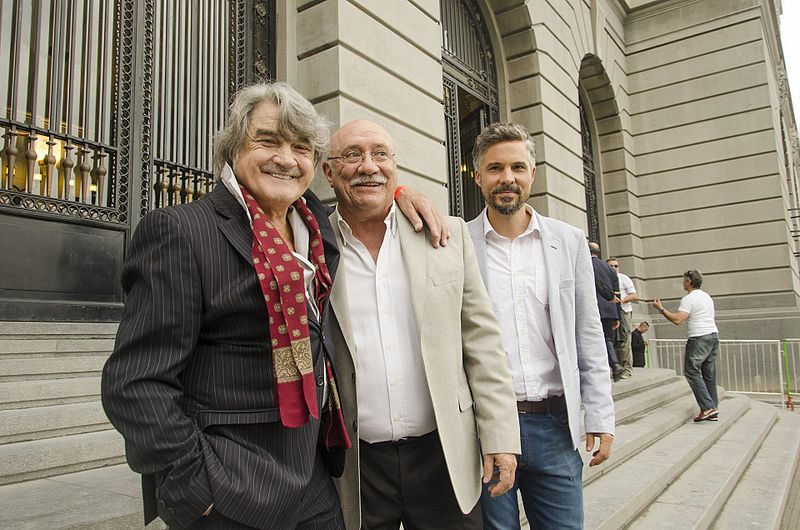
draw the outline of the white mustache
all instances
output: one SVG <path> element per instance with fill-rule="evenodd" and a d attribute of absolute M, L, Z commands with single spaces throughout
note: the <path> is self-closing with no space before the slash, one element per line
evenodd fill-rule
<path fill-rule="evenodd" d="M 356 186 L 370 184 L 385 184 L 388 180 L 385 176 L 381 175 L 357 175 L 350 183 L 351 186 Z"/>

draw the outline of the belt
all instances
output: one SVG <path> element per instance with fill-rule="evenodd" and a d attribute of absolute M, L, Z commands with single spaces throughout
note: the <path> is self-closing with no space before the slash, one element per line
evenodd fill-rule
<path fill-rule="evenodd" d="M 418 436 L 405 437 L 397 440 L 393 440 L 370 443 L 360 439 L 359 442 L 373 447 L 377 447 L 400 446 L 419 441 L 427 439 L 438 434 L 436 428 L 434 430 L 428 433 Z"/>
<path fill-rule="evenodd" d="M 564 396 L 552 396 L 544 400 L 538 401 L 518 401 L 517 406 L 519 414 L 535 414 L 558 413 L 566 410 L 566 404 Z"/>

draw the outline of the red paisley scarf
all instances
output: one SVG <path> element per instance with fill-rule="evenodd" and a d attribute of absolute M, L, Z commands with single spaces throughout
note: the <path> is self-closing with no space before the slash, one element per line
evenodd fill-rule
<path fill-rule="evenodd" d="M 306 293 L 302 267 L 278 231 L 249 192 L 240 186 L 246 204 L 251 217 L 253 230 L 252 259 L 268 310 L 274 372 L 277 385 L 277 400 L 283 425 L 289 428 L 300 427 L 307 423 L 310 415 L 319 420 L 311 345 L 309 335 Z M 309 259 L 315 266 L 315 302 L 320 311 L 330 293 L 332 282 L 325 260 L 322 239 L 317 220 L 301 198 L 293 204 L 309 230 Z M 339 446 L 350 448 L 351 444 L 345 428 L 338 392 L 330 361 L 326 355 L 325 364 L 330 394 L 322 419 L 323 439 L 326 447 Z"/>

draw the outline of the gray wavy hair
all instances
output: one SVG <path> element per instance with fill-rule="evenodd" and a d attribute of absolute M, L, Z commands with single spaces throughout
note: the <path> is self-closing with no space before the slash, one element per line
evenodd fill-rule
<path fill-rule="evenodd" d="M 277 133 L 286 139 L 298 139 L 309 143 L 314 151 L 314 162 L 316 166 L 326 157 L 330 139 L 329 124 L 328 120 L 317 112 L 311 103 L 292 87 L 284 82 L 254 84 L 241 89 L 233 97 L 226 126 L 214 137 L 214 152 L 213 163 L 215 175 L 219 176 L 226 163 L 234 163 L 240 150 L 249 139 L 250 127 L 254 108 L 263 101 L 271 101 L 279 107 L 278 128 Z"/>
<path fill-rule="evenodd" d="M 535 167 L 535 142 L 525 127 L 519 124 L 504 122 L 495 122 L 486 127 L 477 137 L 472 152 L 472 161 L 475 171 L 479 171 L 484 155 L 489 148 L 498 143 L 510 141 L 520 141 L 524 142 L 528 150 L 531 167 Z"/>

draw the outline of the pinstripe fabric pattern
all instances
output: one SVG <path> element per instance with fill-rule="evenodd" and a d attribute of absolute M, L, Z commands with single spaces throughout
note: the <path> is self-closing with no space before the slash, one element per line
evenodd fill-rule
<path fill-rule="evenodd" d="M 214 502 L 215 510 L 233 521 L 256 528 L 294 528 L 303 517 L 301 500 L 310 481 L 318 448 L 319 423 L 312 418 L 303 428 L 283 429 L 276 405 L 267 312 L 250 257 L 251 232 L 245 212 L 224 186 L 218 186 L 207 198 L 185 205 L 152 211 L 145 216 L 134 235 L 122 277 L 127 299 L 114 350 L 103 371 L 102 400 L 108 417 L 125 438 L 128 463 L 135 472 L 154 476 L 158 514 L 172 527 L 189 527 Z M 338 263 L 338 252 L 324 206 L 309 192 L 306 197 L 321 226 L 327 263 L 333 277 Z M 309 326 L 321 407 L 324 348 L 332 354 L 333 348 L 309 310 Z M 332 312 L 325 307 L 321 319 L 326 328 Z M 330 467 L 340 469 L 343 463 L 336 460 Z M 151 493 L 145 490 L 145 507 Z"/>

